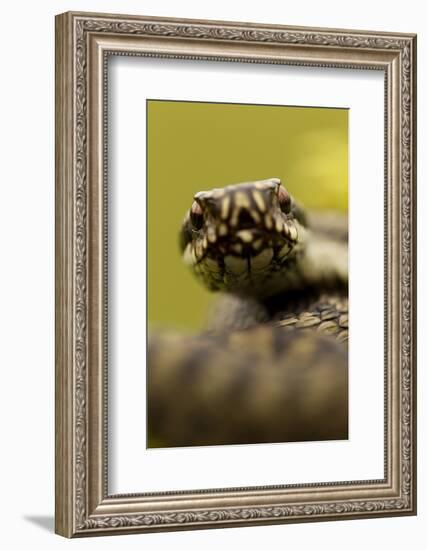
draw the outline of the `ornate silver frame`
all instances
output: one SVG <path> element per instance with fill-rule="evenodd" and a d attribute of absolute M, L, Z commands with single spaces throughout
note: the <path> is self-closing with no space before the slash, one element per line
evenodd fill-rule
<path fill-rule="evenodd" d="M 338 30 L 84 13 L 66 13 L 56 17 L 56 392 L 56 532 L 66 537 L 324 520 L 416 514 L 416 426 L 415 422 L 416 312 L 416 192 L 415 188 L 416 37 L 409 34 Z M 105 249 L 105 147 L 104 120 L 106 115 L 105 60 L 107 55 L 132 55 L 255 63 L 290 64 L 326 67 L 366 68 L 385 72 L 386 250 L 387 289 L 386 294 L 386 366 L 385 478 L 380 480 L 273 487 L 131 495 L 108 495 L 106 480 L 105 301 L 104 275 Z"/>

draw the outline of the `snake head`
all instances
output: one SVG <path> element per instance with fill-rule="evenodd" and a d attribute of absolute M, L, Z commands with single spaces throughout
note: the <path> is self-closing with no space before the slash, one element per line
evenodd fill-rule
<path fill-rule="evenodd" d="M 242 183 L 196 193 L 193 204 L 185 216 L 181 231 L 181 246 L 184 260 L 210 289 L 250 294 L 257 294 L 259 288 L 267 282 L 270 274 L 279 271 L 285 262 L 293 256 L 295 251 L 301 249 L 301 230 L 305 223 L 303 213 L 277 177 L 266 180 Z"/>

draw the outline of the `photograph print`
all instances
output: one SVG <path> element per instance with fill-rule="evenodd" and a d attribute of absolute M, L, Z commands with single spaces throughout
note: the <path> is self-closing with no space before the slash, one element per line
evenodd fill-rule
<path fill-rule="evenodd" d="M 158 448 L 345 440 L 349 439 L 348 380 L 349 313 L 348 304 L 348 108 L 172 101 L 153 98 L 147 101 L 147 267 L 148 337 L 147 370 L 147 448 Z"/>

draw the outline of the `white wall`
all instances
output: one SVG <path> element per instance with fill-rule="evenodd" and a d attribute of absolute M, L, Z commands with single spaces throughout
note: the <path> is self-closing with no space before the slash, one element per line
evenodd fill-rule
<path fill-rule="evenodd" d="M 53 291 L 54 285 L 53 236 L 54 198 L 54 15 L 68 9 L 105 12 L 253 21 L 258 22 L 415 32 L 419 33 L 419 96 L 425 95 L 424 31 L 422 2 L 409 0 L 402 4 L 361 0 L 357 2 L 301 0 L 295 2 L 224 0 L 205 2 L 186 0 L 146 0 L 142 2 L 100 0 L 33 2 L 16 1 L 3 4 L 1 32 L 2 68 L 0 90 L 1 169 L 0 222 L 1 263 L 0 306 L 1 362 L 0 405 L 1 419 L 0 492 L 3 548 L 16 548 L 61 548 L 70 543 L 75 547 L 134 548 L 146 545 L 153 549 L 175 546 L 181 548 L 209 548 L 243 546 L 248 548 L 269 547 L 307 548 L 312 545 L 331 549 L 373 547 L 376 543 L 387 549 L 421 548 L 421 532 L 427 528 L 425 513 L 426 478 L 422 465 L 425 460 L 425 432 L 426 406 L 421 394 L 419 401 L 419 517 L 219 530 L 77 540 L 70 542 L 53 535 L 54 454 L 53 403 L 54 341 Z M 422 286 L 419 291 L 419 389 L 425 387 L 424 361 L 426 348 L 423 337 L 427 304 Z M 419 152 L 423 151 L 426 121 L 424 105 L 419 101 Z M 425 212 L 424 165 L 419 159 L 419 209 Z M 426 246 L 424 217 L 419 214 L 419 250 Z M 420 282 L 424 273 L 425 253 L 419 257 Z"/>

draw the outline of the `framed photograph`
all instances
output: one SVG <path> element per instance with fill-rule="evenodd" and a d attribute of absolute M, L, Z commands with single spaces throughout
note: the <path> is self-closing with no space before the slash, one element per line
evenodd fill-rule
<path fill-rule="evenodd" d="M 56 533 L 68 537 L 406 515 L 416 514 L 416 316 L 415 207 L 416 36 L 409 34 L 340 30 L 69 12 L 56 17 Z"/>

